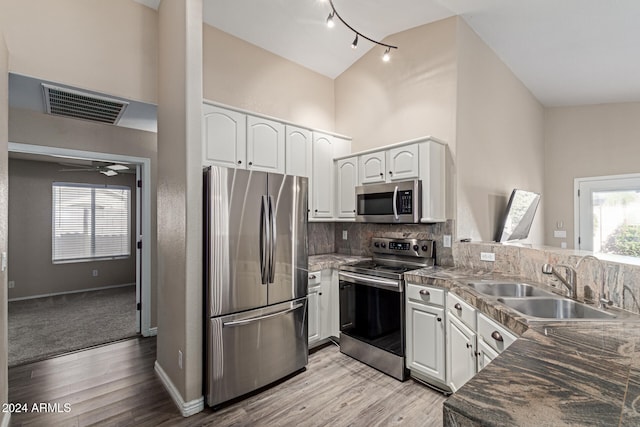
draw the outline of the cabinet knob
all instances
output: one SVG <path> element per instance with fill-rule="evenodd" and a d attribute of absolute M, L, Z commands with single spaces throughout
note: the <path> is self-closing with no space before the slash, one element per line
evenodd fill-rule
<path fill-rule="evenodd" d="M 240 160 L 237 161 L 238 164 L 242 164 L 242 161 Z"/>
<path fill-rule="evenodd" d="M 391 171 L 389 171 L 389 175 L 393 175 L 393 172 Z"/>
<path fill-rule="evenodd" d="M 503 338 L 499 332 L 497 331 L 493 331 L 491 335 L 492 338 L 497 341 L 502 342 L 503 342 Z"/>
<path fill-rule="evenodd" d="M 419 294 L 425 296 L 430 296 L 430 292 L 426 290 L 423 289 L 419 291 Z"/>
<path fill-rule="evenodd" d="M 381 172 L 380 175 L 382 177 L 385 175 Z"/>
<path fill-rule="evenodd" d="M 322 292 L 317 293 L 319 294 L 320 297 L 322 294 Z"/>
<path fill-rule="evenodd" d="M 313 211 L 317 213 L 318 211 L 318 209 L 316 209 Z"/>
<path fill-rule="evenodd" d="M 353 213 L 356 213 L 356 210 L 354 208 Z"/>
<path fill-rule="evenodd" d="M 316 275 L 311 275 L 308 277 L 311 281 L 312 280 L 316 279 Z"/>
<path fill-rule="evenodd" d="M 441 317 L 437 317 L 436 321 L 437 320 L 439 322 L 443 321 L 442 320 L 442 318 Z"/>
<path fill-rule="evenodd" d="M 468 348 L 472 348 L 472 344 L 468 343 L 466 343 L 466 347 Z"/>
<path fill-rule="evenodd" d="M 462 308 L 462 307 L 460 303 L 456 303 L 454 306 L 454 307 L 456 310 L 460 310 L 461 312 Z"/>
<path fill-rule="evenodd" d="M 250 166 L 254 163 L 251 162 L 249 162 L 248 165 Z"/>

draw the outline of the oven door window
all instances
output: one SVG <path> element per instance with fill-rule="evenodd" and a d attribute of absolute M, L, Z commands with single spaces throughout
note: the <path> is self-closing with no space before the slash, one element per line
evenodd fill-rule
<path fill-rule="evenodd" d="M 400 356 L 404 356 L 404 346 L 402 321 L 404 314 L 402 308 L 403 293 L 369 286 L 344 282 L 340 282 L 340 332 L 349 336 Z"/>

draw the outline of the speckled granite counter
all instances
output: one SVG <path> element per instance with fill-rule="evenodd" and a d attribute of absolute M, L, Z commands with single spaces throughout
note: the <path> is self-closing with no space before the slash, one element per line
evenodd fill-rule
<path fill-rule="evenodd" d="M 334 253 L 330 254 L 326 254 L 310 256 L 308 257 L 309 271 L 315 271 L 333 268 L 337 268 L 341 265 L 357 262 L 366 259 L 370 259 L 369 257 L 355 256 Z"/>
<path fill-rule="evenodd" d="M 640 317 L 616 309 L 617 320 L 597 320 L 569 322 L 531 322 L 489 297 L 483 297 L 465 283 L 471 279 L 523 280 L 517 277 L 452 268 L 421 269 L 406 275 L 407 281 L 445 287 L 477 307 L 481 311 L 522 335 L 518 340 L 444 403 L 444 426 L 640 426 Z"/>

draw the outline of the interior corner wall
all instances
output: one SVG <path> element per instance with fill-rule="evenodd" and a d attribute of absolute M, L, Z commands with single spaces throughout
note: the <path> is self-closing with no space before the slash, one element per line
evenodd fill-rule
<path fill-rule="evenodd" d="M 523 84 L 499 58 L 461 18 L 457 18 L 459 23 L 457 32 L 458 48 L 457 126 L 457 154 L 455 158 L 456 186 L 456 237 L 484 241 L 493 241 L 496 232 L 498 219 L 502 215 L 512 189 L 516 188 L 542 193 L 541 201 L 527 243 L 543 244 L 544 208 L 550 201 L 544 191 L 544 111 L 542 106 Z"/>
<path fill-rule="evenodd" d="M 151 269 L 150 285 L 152 306 L 151 311 L 151 326 L 157 326 L 157 264 L 156 253 L 157 243 L 156 226 L 157 192 L 156 188 L 157 172 L 157 137 L 155 133 L 54 116 L 25 110 L 9 109 L 9 141 L 19 143 L 94 152 L 107 153 L 151 159 L 151 182 L 149 186 L 151 206 L 150 225 L 151 230 L 150 243 Z"/>
<path fill-rule="evenodd" d="M 447 141 L 451 152 L 455 154 L 456 74 L 456 18 L 449 18 L 437 22 L 421 26 L 387 37 L 383 42 L 399 46 L 397 50 L 392 50 L 390 62 L 386 63 L 381 60 L 383 50 L 376 46 L 335 79 L 336 107 L 336 132 L 352 136 L 352 151 L 360 151 L 429 135 Z"/>
<path fill-rule="evenodd" d="M 8 197 L 8 52 L 4 40 L 2 25 L 0 22 L 0 252 L 7 252 L 8 230 L 8 217 L 7 213 Z M 8 309 L 7 302 L 7 271 L 0 271 L 0 405 L 8 402 L 8 344 L 7 313 Z M 0 415 L 0 426 L 7 422 L 9 415 L 2 411 Z"/>
<path fill-rule="evenodd" d="M 8 263 L 9 280 L 14 282 L 15 287 L 8 291 L 9 299 L 34 297 L 38 296 L 131 284 L 135 284 L 136 278 L 135 228 L 136 220 L 136 175 L 121 173 L 115 176 L 107 177 L 97 172 L 60 172 L 61 168 L 66 169 L 70 168 L 54 163 L 15 159 L 9 159 L 9 229 L 8 246 L 11 253 Z M 100 260 L 52 264 L 52 247 L 50 237 L 52 233 L 52 182 L 79 183 L 128 186 L 131 191 L 131 210 L 130 223 L 131 237 L 130 246 L 131 254 L 128 258 L 109 260 Z M 92 276 L 93 269 L 98 270 L 98 276 Z"/>
<path fill-rule="evenodd" d="M 545 211 L 545 244 L 552 246 L 560 246 L 561 241 L 566 241 L 568 247 L 573 249 L 575 240 L 574 219 L 574 179 L 579 178 L 636 173 L 640 173 L 638 162 L 640 158 L 640 102 L 545 108 L 545 179 L 544 194 L 546 198 Z M 568 237 L 561 240 L 552 236 L 559 220 L 563 222 Z"/>
<path fill-rule="evenodd" d="M 334 131 L 335 123 L 334 81 L 329 78 L 219 30 L 204 23 L 203 30 L 203 93 L 205 99 L 221 103 L 242 109 L 263 114 L 313 128 Z"/>
<path fill-rule="evenodd" d="M 10 53 L 10 72 L 56 82 L 79 88 L 92 90 L 129 99 L 152 103 L 157 102 L 157 11 L 130 0 L 89 1 L 83 0 L 61 0 L 51 1 L 29 0 L 3 0 L 0 24 L 4 29 L 6 44 Z"/>

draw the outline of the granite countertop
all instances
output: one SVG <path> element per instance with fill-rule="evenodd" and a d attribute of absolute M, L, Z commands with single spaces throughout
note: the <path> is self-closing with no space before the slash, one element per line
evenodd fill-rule
<path fill-rule="evenodd" d="M 520 338 L 444 403 L 444 426 L 640 426 L 640 316 L 620 310 L 612 310 L 618 317 L 613 320 L 566 321 L 529 321 L 490 297 L 484 297 L 466 284 L 469 279 L 514 280 L 525 281 L 521 278 L 461 269 L 436 267 L 432 269 L 424 269 L 405 274 L 407 281 L 447 288 L 520 335 Z M 550 290 L 555 288 L 525 280 L 531 283 Z"/>
<path fill-rule="evenodd" d="M 337 268 L 341 265 L 353 263 L 370 258 L 371 257 L 366 257 L 340 254 L 336 253 L 330 253 L 332 254 L 327 254 L 308 256 L 308 271 L 316 271 L 326 269 Z"/>

